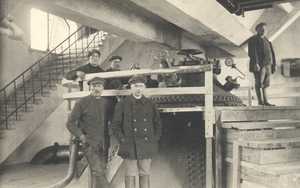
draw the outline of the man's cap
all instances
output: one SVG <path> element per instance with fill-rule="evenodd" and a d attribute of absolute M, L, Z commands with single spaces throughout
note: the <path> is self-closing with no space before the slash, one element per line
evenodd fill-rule
<path fill-rule="evenodd" d="M 129 84 L 142 83 L 146 84 L 147 81 L 145 76 L 140 75 L 136 75 L 136 76 L 131 77 L 128 82 Z"/>
<path fill-rule="evenodd" d="M 95 77 L 93 78 L 87 82 L 88 85 L 99 84 L 100 84 L 104 85 L 105 83 L 105 79 L 99 77 Z"/>
<path fill-rule="evenodd" d="M 117 55 L 113 56 L 108 60 L 110 61 L 114 61 L 112 60 L 119 59 L 121 61 L 122 61 L 122 57 Z"/>
<path fill-rule="evenodd" d="M 92 56 L 95 52 L 96 53 L 100 56 L 101 56 L 101 52 L 99 50 L 95 49 L 92 50 L 88 52 L 88 57 Z"/>
<path fill-rule="evenodd" d="M 264 22 L 260 22 L 262 23 L 257 24 L 255 28 L 256 32 L 260 27 L 265 26 L 268 24 Z"/>

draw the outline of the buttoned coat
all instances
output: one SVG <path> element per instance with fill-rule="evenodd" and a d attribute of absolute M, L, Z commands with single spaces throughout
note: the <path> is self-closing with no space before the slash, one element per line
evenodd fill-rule
<path fill-rule="evenodd" d="M 114 117 L 112 123 L 112 128 L 115 135 L 120 142 L 120 146 L 118 154 L 125 159 L 147 159 L 151 158 L 158 153 L 158 143 L 161 136 L 161 124 L 159 112 L 154 103 L 150 99 L 143 97 L 140 99 L 136 99 L 132 96 L 128 96 L 124 98 L 124 99 L 117 103 L 114 114 Z"/>

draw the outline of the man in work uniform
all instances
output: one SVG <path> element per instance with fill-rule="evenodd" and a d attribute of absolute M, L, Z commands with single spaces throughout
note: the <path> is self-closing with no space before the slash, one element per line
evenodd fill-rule
<path fill-rule="evenodd" d="M 251 37 L 248 41 L 248 56 L 250 57 L 249 70 L 251 72 L 253 72 L 255 81 L 255 89 L 259 105 L 274 106 L 268 102 L 267 91 L 268 86 L 269 88 L 270 82 L 270 76 L 275 72 L 276 68 L 276 63 L 275 54 L 271 42 L 265 37 L 266 29 L 266 23 L 260 23 L 255 27 L 257 34 Z"/>
<path fill-rule="evenodd" d="M 91 188 L 108 188 L 109 184 L 105 176 L 106 160 L 105 155 L 106 155 L 105 151 L 107 146 L 105 142 L 105 136 L 107 133 L 106 126 L 106 108 L 105 99 L 101 97 L 102 92 L 104 88 L 104 80 L 96 77 L 88 82 L 91 88 L 91 93 L 90 95 L 79 100 L 75 105 L 70 115 L 67 123 L 67 127 L 71 134 L 75 136 L 80 139 L 84 146 L 85 156 L 87 160 L 90 167 L 91 173 Z"/>
<path fill-rule="evenodd" d="M 88 63 L 73 70 L 69 72 L 65 75 L 65 78 L 68 80 L 72 80 L 74 81 L 78 79 L 79 83 L 80 90 L 83 90 L 83 81 L 85 77 L 85 74 L 92 73 L 96 73 L 103 72 L 105 71 L 101 68 L 100 67 L 100 60 L 101 54 L 99 50 L 93 49 L 88 54 Z"/>
<path fill-rule="evenodd" d="M 139 174 L 139 180 L 140 188 L 150 188 L 150 176 L 151 160 L 154 155 L 158 153 L 158 143 L 161 136 L 161 129 L 160 116 L 155 104 L 143 95 L 143 91 L 145 87 L 146 78 L 141 76 L 135 76 L 128 80 L 132 91 L 132 95 L 128 96 L 119 102 L 117 103 L 112 124 L 113 132 L 119 141 L 120 142 L 120 146 L 118 154 L 124 159 L 126 171 L 125 174 L 125 188 L 135 188 L 135 176 Z"/>

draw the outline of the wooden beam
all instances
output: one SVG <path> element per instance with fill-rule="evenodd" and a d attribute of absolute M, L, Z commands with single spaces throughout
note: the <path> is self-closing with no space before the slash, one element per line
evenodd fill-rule
<path fill-rule="evenodd" d="M 273 121 L 257 122 L 230 122 L 224 123 L 222 124 L 222 128 L 229 129 L 235 129 L 244 130 L 263 129 L 269 128 L 288 127 L 300 127 L 300 121 L 294 120 L 281 120 L 277 121 Z"/>
<path fill-rule="evenodd" d="M 300 111 L 299 107 L 271 107 L 265 108 L 245 108 L 239 111 L 237 107 L 236 110 L 222 110 L 222 121 L 254 121 L 271 120 L 290 119 L 299 120 L 300 118 Z"/>
<path fill-rule="evenodd" d="M 109 72 L 97 73 L 87 74 L 86 76 L 86 80 L 89 80 L 95 77 L 107 78 L 111 78 L 130 77 L 136 75 L 145 75 L 160 74 L 183 73 L 202 72 L 210 71 L 211 70 L 211 66 L 210 64 L 206 64 L 206 65 L 183 66 L 174 67 L 167 69 L 144 69 L 132 70 L 128 70 Z"/>
<path fill-rule="evenodd" d="M 144 90 L 144 94 L 147 96 L 164 95 L 182 95 L 201 94 L 205 94 L 206 92 L 204 87 L 177 87 L 175 88 L 147 88 Z M 131 90 L 104 90 L 102 94 L 102 96 L 126 96 L 131 94 Z M 74 100 L 80 98 L 81 98 L 90 94 L 90 92 L 86 91 L 82 91 L 84 92 L 79 92 L 67 93 L 63 95 L 63 98 L 67 100 Z"/>
<path fill-rule="evenodd" d="M 233 188 L 240 188 L 241 172 L 241 165 L 240 150 L 240 146 L 238 141 L 233 144 L 233 165 L 232 163 L 233 167 L 233 173 L 232 177 L 233 183 Z"/>

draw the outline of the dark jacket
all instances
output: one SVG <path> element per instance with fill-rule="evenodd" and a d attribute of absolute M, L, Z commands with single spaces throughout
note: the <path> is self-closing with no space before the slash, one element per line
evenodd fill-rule
<path fill-rule="evenodd" d="M 107 100 L 104 98 L 97 99 L 93 96 L 89 96 L 82 98 L 76 103 L 68 119 L 67 123 L 67 127 L 70 132 L 76 137 L 80 137 L 80 135 L 85 134 L 87 139 L 88 144 L 93 145 L 93 146 L 105 143 L 105 137 L 108 136 L 106 124 L 107 118 L 106 119 L 107 109 Z"/>
<path fill-rule="evenodd" d="M 256 35 L 255 35 L 248 39 L 248 55 L 250 59 L 249 67 L 249 71 L 252 72 L 258 71 L 256 69 L 256 65 L 257 63 L 260 67 L 264 66 L 262 64 L 265 56 L 263 46 L 263 40 L 260 36 Z M 272 55 L 272 66 L 275 67 L 276 65 L 276 60 L 274 50 L 271 42 L 269 41 L 270 46 Z"/>
<path fill-rule="evenodd" d="M 76 80 L 77 78 L 76 72 L 79 71 L 81 71 L 87 74 L 90 73 L 96 73 L 103 72 L 105 71 L 101 68 L 97 66 L 98 67 L 92 66 L 89 62 L 88 64 L 81 66 L 73 70 L 72 70 L 65 75 L 65 78 L 68 80 Z"/>
<path fill-rule="evenodd" d="M 127 96 L 121 101 L 117 103 L 112 124 L 113 133 L 117 138 L 120 142 L 119 154 L 122 158 L 129 159 L 146 159 L 151 158 L 158 153 L 158 142 L 161 136 L 161 127 L 160 116 L 155 104 L 151 100 L 144 97 L 138 100 L 131 96 Z"/>

